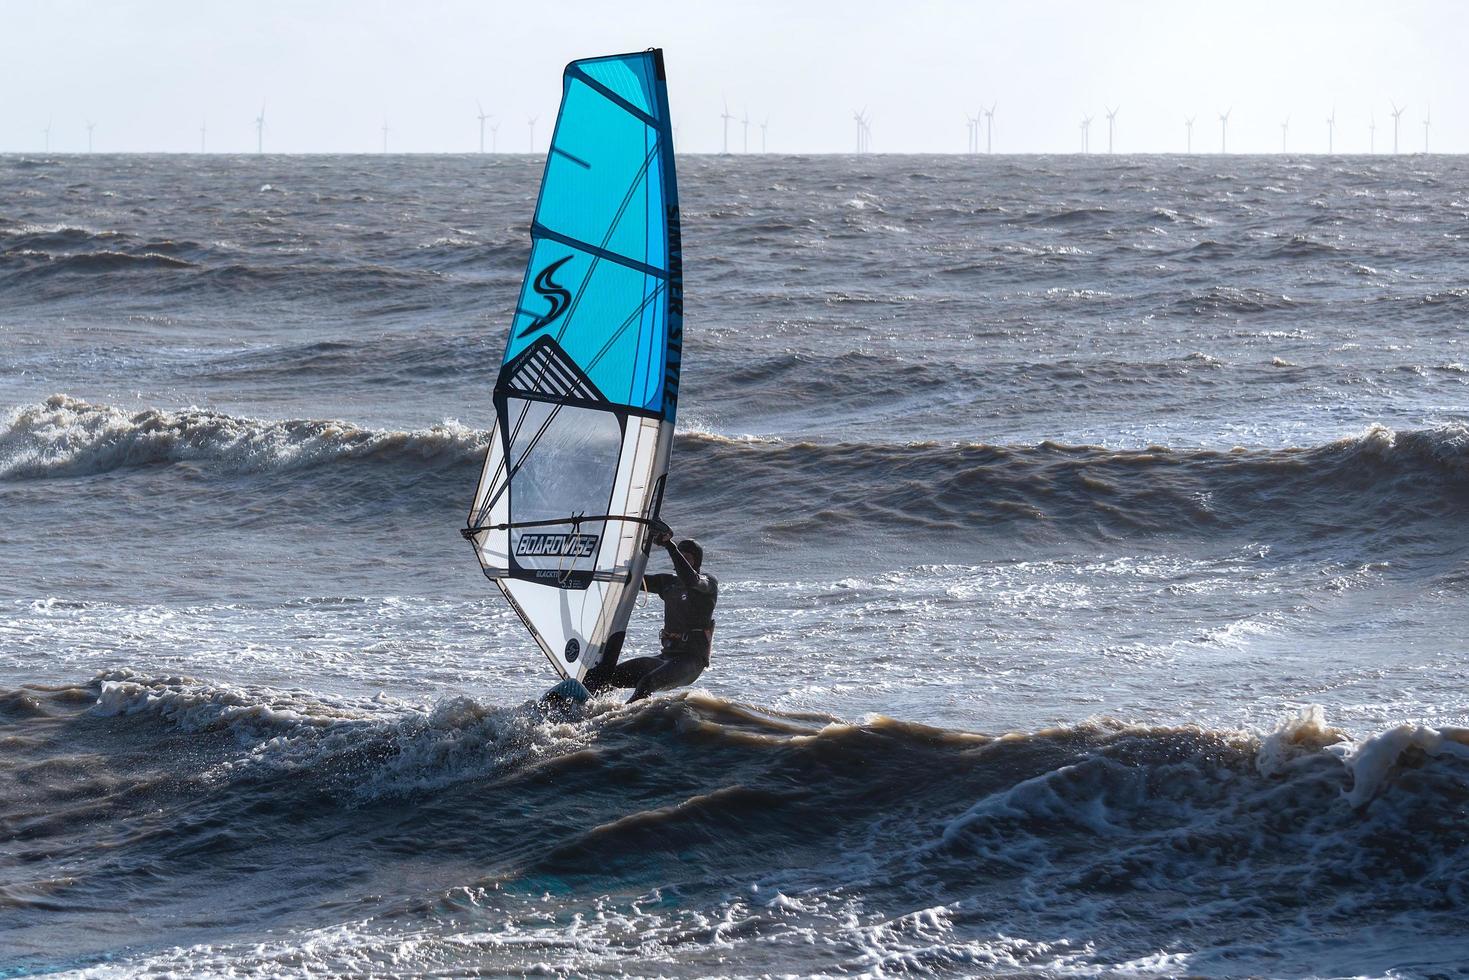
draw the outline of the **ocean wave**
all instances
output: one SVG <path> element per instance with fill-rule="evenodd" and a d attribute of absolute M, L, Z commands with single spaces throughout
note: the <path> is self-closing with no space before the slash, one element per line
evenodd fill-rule
<path fill-rule="evenodd" d="M 1170 303 L 1170 311 L 1188 316 L 1252 314 L 1286 310 L 1295 306 L 1296 302 L 1287 296 L 1274 294 L 1255 288 L 1241 288 L 1214 286 L 1204 290 L 1187 292 Z"/>
<path fill-rule="evenodd" d="M 741 338 L 720 339 L 705 351 L 709 368 L 702 377 L 704 401 L 762 405 L 776 413 L 846 405 L 858 409 L 895 405 L 900 400 L 920 404 L 935 391 L 988 394 L 1001 384 L 1010 390 L 1019 383 L 1047 391 L 1058 381 L 1084 381 L 1100 389 L 1150 385 L 1187 376 L 1179 360 L 1135 360 L 1100 358 L 1063 358 L 978 365 L 935 355 L 906 360 L 864 349 L 829 352 L 775 347 L 753 354 Z M 197 364 L 196 376 L 213 380 L 277 382 L 326 376 L 369 384 L 417 384 L 427 380 L 463 381 L 492 386 L 500 367 L 502 338 L 491 330 L 472 334 L 426 330 L 407 334 L 335 338 L 257 348 L 216 356 Z M 1067 301 L 1106 301 L 1109 294 L 1086 291 L 1055 295 Z"/>
<path fill-rule="evenodd" d="M 1154 219 L 1160 219 L 1170 224 L 1186 224 L 1195 227 L 1206 227 L 1216 224 L 1215 220 L 1199 215 L 1180 211 L 1164 207 L 1154 207 L 1149 212 Z"/>
<path fill-rule="evenodd" d="M 1440 519 L 1463 510 L 1469 471 L 1469 428 L 1458 426 L 1398 432 L 1377 425 L 1360 436 L 1310 448 L 1271 450 L 1119 450 L 1047 443 L 1031 446 L 777 442 L 748 443 L 690 434 L 677 442 L 676 477 L 697 494 L 700 512 L 738 513 L 776 532 L 822 534 L 862 527 L 945 531 L 1011 525 L 1027 535 L 1081 534 L 1107 539 L 1116 534 L 1216 533 L 1230 528 L 1256 534 L 1319 535 L 1323 533 L 1414 536 L 1414 521 Z"/>
<path fill-rule="evenodd" d="M 1412 301 L 1418 305 L 1429 307 L 1448 307 L 1458 311 L 1469 305 L 1469 287 L 1454 287 L 1424 294 Z"/>
<path fill-rule="evenodd" d="M 0 254 L 0 259 L 8 264 L 19 263 L 25 267 L 23 271 L 33 274 L 40 271 L 68 274 L 73 272 L 86 274 L 157 269 L 186 269 L 194 267 L 194 263 L 154 251 L 131 253 L 115 251 L 100 251 L 52 255 L 29 250 L 16 250 Z"/>
<path fill-rule="evenodd" d="M 1088 223 L 1113 215 L 1113 211 L 1102 206 L 1084 207 L 1079 206 L 1059 209 L 1048 213 L 1030 213 L 1024 216 L 1025 223 L 1041 226 L 1069 226 Z"/>
<path fill-rule="evenodd" d="M 468 337 L 426 329 L 407 335 L 388 333 L 376 336 L 320 340 L 260 347 L 218 356 L 197 365 L 198 377 L 233 382 L 294 382 L 301 379 L 348 378 L 359 384 L 419 384 L 426 380 L 449 379 L 492 386 L 500 368 L 502 339 L 489 333 Z"/>
<path fill-rule="evenodd" d="M 290 471 L 347 460 L 372 460 L 429 465 L 445 460 L 455 465 L 483 453 L 485 434 L 448 422 L 424 430 L 406 431 L 365 429 L 337 420 L 263 421 L 200 408 L 127 410 L 55 395 L 38 405 L 25 406 L 12 412 L 0 429 L 0 478 L 46 478 L 87 476 L 119 469 L 202 462 L 229 474 Z"/>
<path fill-rule="evenodd" d="M 939 443 L 835 443 L 735 438 L 687 430 L 676 437 L 673 477 L 683 506 L 769 532 L 827 534 L 840 529 L 868 529 L 874 533 L 957 530 L 1008 525 L 1038 536 L 1195 533 L 1227 530 L 1313 535 L 1325 532 L 1415 536 L 1414 521 L 1439 519 L 1463 509 L 1469 473 L 1469 427 L 1398 431 L 1376 425 L 1358 436 L 1310 448 L 1213 450 L 1158 447 L 1128 451 L 1048 442 L 1027 446 Z M 338 420 L 258 420 L 202 408 L 127 410 L 60 396 L 13 411 L 0 428 L 0 479 L 72 478 L 123 469 L 189 464 L 225 476 L 287 475 L 302 481 L 351 463 L 352 483 L 337 491 L 369 494 L 420 493 L 425 475 L 458 468 L 460 477 L 431 479 L 433 494 L 470 484 L 488 434 L 451 421 L 420 430 L 369 429 Z M 1210 363 L 1202 355 L 1187 364 Z"/>
<path fill-rule="evenodd" d="M 1265 253 L 1266 258 L 1300 259 L 1321 258 L 1334 256 L 1342 252 L 1342 248 L 1337 245 L 1297 234 Z"/>
<path fill-rule="evenodd" d="M 1361 920 L 1402 921 L 1427 936 L 1455 936 L 1469 900 L 1469 842 L 1460 817 L 1469 800 L 1469 729 L 1403 724 L 1355 739 L 1307 709 L 1266 732 L 1096 719 L 1034 731 L 995 734 L 940 728 L 874 715 L 858 719 L 777 711 L 692 690 L 630 706 L 595 700 L 585 714 L 550 717 L 532 705 L 494 705 L 459 696 L 420 706 L 384 696 L 356 699 L 113 670 L 82 684 L 0 690 L 0 778 L 0 807 L 0 822 L 22 829 L 20 857 L 0 856 L 0 908 L 18 916 L 178 910 L 178 895 L 206 895 L 211 924 L 260 921 L 260 889 L 204 887 L 220 873 L 273 882 L 268 894 L 309 928 L 344 907 L 421 922 L 447 906 L 455 918 L 487 916 L 484 961 L 504 964 L 506 947 L 587 969 L 590 956 L 616 957 L 623 944 L 593 927 L 568 941 L 564 924 L 547 933 L 546 900 L 616 894 L 618 928 L 684 948 L 795 927 L 853 964 L 1072 966 L 1085 975 L 1122 962 L 1151 962 L 1167 973 L 1238 963 L 1252 939 L 1269 944 L 1288 920 L 1310 934 Z M 1127 938 L 1095 936 L 1085 944 L 1009 940 L 1018 907 L 1036 939 L 1125 912 L 1135 924 Z M 468 956 L 476 932 L 451 940 Z M 392 943 L 400 968 L 413 951 Z M 1180 890 L 1209 901 L 1179 904 Z"/>
<path fill-rule="evenodd" d="M 200 242 L 159 237 L 142 237 L 126 232 L 64 224 L 42 225 L 26 223 L 0 227 L 0 272 L 35 274 L 39 272 L 63 274 L 74 273 L 100 273 L 150 269 L 179 269 L 196 267 L 212 250 Z"/>
<path fill-rule="evenodd" d="M 65 225 L 23 224 L 0 230 L 0 277 L 17 287 L 38 288 L 58 276 L 130 274 L 127 284 L 116 287 L 133 296 L 147 294 L 173 295 L 193 292 L 252 293 L 270 288 L 273 296 L 373 296 L 386 292 L 415 290 L 444 281 L 449 271 L 458 268 L 512 270 L 525 260 L 522 241 L 461 242 L 449 247 L 443 238 L 409 254 L 401 266 L 373 261 L 323 261 L 311 254 L 320 250 L 300 240 L 255 237 L 248 252 L 226 242 L 211 243 Z M 131 274 L 151 271 L 163 273 L 188 272 L 186 276 L 169 275 L 151 279 Z M 37 298 L 50 301 L 56 296 L 44 292 Z"/>
<path fill-rule="evenodd" d="M 115 230 L 95 229 L 77 225 L 18 222 L 0 219 L 0 241 L 8 248 L 27 248 L 31 249 L 84 247 L 96 243 L 108 243 L 124 237 L 124 233 Z"/>
<path fill-rule="evenodd" d="M 852 722 L 819 712 L 784 712 L 728 700 L 697 690 L 626 707 L 615 699 L 596 699 L 579 716 L 549 712 L 532 704 L 496 706 L 460 696 L 421 706 L 387 697 L 348 699 L 255 685 L 240 687 L 182 675 L 152 676 L 121 667 L 102 672 L 85 684 L 0 690 L 0 715 L 12 720 L 74 718 L 82 708 L 86 718 L 157 722 L 186 734 L 227 734 L 230 767 L 249 763 L 282 773 L 328 768 L 334 752 L 355 752 L 354 740 L 392 740 L 390 752 L 375 751 L 380 781 L 354 783 L 353 795 L 386 796 L 417 793 L 484 776 L 489 770 L 524 764 L 525 753 L 490 764 L 479 754 L 523 742 L 542 728 L 562 752 L 580 752 L 595 738 L 617 741 L 645 735 L 691 743 L 697 752 L 796 753 L 831 777 L 879 780 L 858 761 L 896 769 L 917 758 L 982 761 L 988 756 L 1052 754 L 1103 757 L 1113 746 L 1128 745 L 1120 764 L 1169 766 L 1181 760 L 1234 763 L 1263 780 L 1286 780 L 1329 759 L 1338 801 L 1359 812 L 1395 790 L 1412 792 L 1415 771 L 1440 758 L 1454 772 L 1469 759 L 1469 729 L 1401 724 L 1360 739 L 1330 725 L 1318 706 L 1287 716 L 1270 732 L 1211 729 L 1197 725 L 1153 726 L 1102 718 L 1035 732 L 994 735 L 938 728 L 873 714 Z M 944 822 L 936 844 L 953 844 L 985 813 L 971 806 Z M 1009 796 L 986 798 L 985 807 L 1013 812 L 1026 809 Z M 1096 831 L 1107 829 L 1096 813 L 1074 811 Z M 1043 776 L 1067 776 L 1066 767 L 1042 766 Z M 1014 765 L 1002 765 L 1001 773 L 1015 775 Z M 1469 801 L 1469 781 L 1460 788 Z"/>
<path fill-rule="evenodd" d="M 542 773 L 556 772 L 555 796 L 607 807 L 601 817 L 569 833 L 542 834 L 537 868 L 580 874 L 608 862 L 637 863 L 653 852 L 728 847 L 760 861 L 755 842 L 790 848 L 827 847 L 843 823 L 909 814 L 900 862 L 938 862 L 945 874 L 974 874 L 977 855 L 994 871 L 1035 871 L 1050 863 L 1087 868 L 1072 886 L 1126 890 L 1191 879 L 1244 882 L 1238 862 L 1246 856 L 1287 873 L 1321 879 L 1338 873 L 1310 858 L 1320 846 L 1338 850 L 1354 874 L 1375 874 L 1418 891 L 1469 885 L 1469 839 L 1464 833 L 1421 834 L 1412 828 L 1456 819 L 1469 797 L 1469 729 L 1403 724 L 1358 740 L 1327 724 L 1319 708 L 1290 716 L 1271 732 L 1232 731 L 1192 725 L 1145 725 L 1102 718 L 1038 731 L 992 735 L 937 728 L 875 715 L 852 721 L 817 713 L 785 713 L 693 691 L 632 706 L 598 699 L 584 715 L 552 717 L 531 705 L 495 706 L 458 696 L 420 707 L 383 696 L 348 701 L 265 687 L 233 687 L 185 677 L 151 677 L 115 669 L 81 686 L 3 692 L 0 725 L 34 725 L 30 756 L 63 755 L 73 750 L 45 720 L 68 719 L 87 751 L 114 737 L 169 753 L 179 734 L 216 739 L 204 748 L 205 768 L 177 774 L 186 785 L 268 784 L 287 796 L 326 791 L 343 806 L 402 799 L 478 807 L 484 787 L 509 780 L 543 798 Z M 617 777 L 618 766 L 636 766 L 656 754 L 672 772 L 630 794 Z M 1078 838 L 1107 845 L 1091 856 L 1070 852 Z M 6 799 L 5 809 L 42 806 L 43 801 Z"/>
<path fill-rule="evenodd" d="M 326 293 L 345 297 L 395 291 L 411 292 L 444 280 L 444 274 L 432 269 L 400 269 L 378 264 L 337 265 L 324 263 L 294 263 L 278 265 L 255 262 L 232 262 L 203 269 L 189 287 L 247 293 L 270 287 L 290 296 Z"/>

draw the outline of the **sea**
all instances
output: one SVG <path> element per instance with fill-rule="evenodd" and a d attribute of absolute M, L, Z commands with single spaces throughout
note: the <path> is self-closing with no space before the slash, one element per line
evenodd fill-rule
<path fill-rule="evenodd" d="M 678 535 L 697 537 L 722 588 L 712 665 L 693 687 L 630 706 L 606 696 L 581 715 L 546 716 L 531 704 L 557 678 L 460 538 L 492 419 L 491 395 L 525 263 L 542 159 L 530 156 L 108 156 L 0 156 L 0 976 L 1109 977 L 1469 977 L 1469 159 L 1450 156 L 685 156 L 680 159 L 687 332 L 666 516 Z M 633 613 L 629 650 L 656 647 L 657 599 Z"/>

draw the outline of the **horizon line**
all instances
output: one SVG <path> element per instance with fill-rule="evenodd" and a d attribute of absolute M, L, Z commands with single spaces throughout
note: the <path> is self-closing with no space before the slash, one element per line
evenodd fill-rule
<path fill-rule="evenodd" d="M 1130 157 L 1153 156 L 1210 157 L 1380 157 L 1466 156 L 1469 151 L 1421 151 L 1379 152 L 1273 151 L 1243 152 L 1146 150 L 1117 152 L 1091 152 L 1028 150 L 979 153 L 947 150 L 933 151 L 773 151 L 745 153 L 689 150 L 676 153 L 681 157 L 803 157 L 932 156 L 985 158 L 990 157 L 1042 156 L 1057 157 Z M 253 151 L 143 150 L 92 151 L 85 150 L 45 151 L 0 150 L 0 157 L 174 156 L 260 157 L 333 156 L 392 157 L 396 156 L 545 157 L 543 152 L 416 150 L 395 151 L 367 150 L 308 150 L 260 152 Z"/>

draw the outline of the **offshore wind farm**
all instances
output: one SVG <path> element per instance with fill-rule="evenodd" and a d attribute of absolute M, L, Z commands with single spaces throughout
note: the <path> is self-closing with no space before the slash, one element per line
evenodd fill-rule
<path fill-rule="evenodd" d="M 695 60 L 679 67 L 690 83 L 673 106 L 681 152 L 1060 154 L 1104 149 L 1077 132 L 1077 107 L 1100 121 L 1110 108 L 1126 103 L 1126 134 L 1108 119 L 1112 155 L 1191 152 L 1332 154 L 1458 152 L 1469 148 L 1469 117 L 1454 104 L 1464 81 L 1442 66 L 1452 60 L 1410 56 L 1414 43 L 1442 44 L 1460 11 L 1442 3 L 1386 17 L 1381 32 L 1350 28 L 1353 18 L 1313 18 L 1309 2 L 1271 12 L 1276 29 L 1268 37 L 1248 32 L 1245 18 L 1227 25 L 1171 10 L 1160 25 L 1113 38 L 1100 8 L 1075 7 L 1073 29 L 1039 47 L 1033 24 L 1018 14 L 994 13 L 979 34 L 996 47 L 984 57 L 929 57 L 921 73 L 899 73 L 879 58 L 842 84 L 844 55 L 824 53 L 829 70 L 797 78 L 800 61 Z M 405 153 L 534 152 L 532 129 L 501 147 L 488 131 L 491 121 L 548 117 L 547 98 L 518 84 L 519 52 L 508 48 L 490 59 L 433 59 L 430 68 L 402 75 L 395 59 L 371 49 L 308 78 L 270 73 L 268 60 L 231 56 L 225 71 L 184 86 L 161 85 L 141 67 L 129 85 L 87 84 L 81 74 L 0 105 L 0 153 L 106 152 L 329 153 L 381 151 L 381 113 L 395 118 L 392 151 Z M 965 31 L 980 28 L 978 8 L 946 10 L 949 32 L 910 44 L 952 48 Z M 1177 120 L 1212 118 L 1230 112 L 1216 142 L 1187 127 L 1180 147 Z M 1333 118 L 1326 131 L 1297 129 L 1282 143 L 1279 122 L 1290 114 Z M 882 121 L 882 138 L 854 139 L 851 114 L 858 109 Z M 102 17 L 88 56 L 107 59 L 107 43 L 126 28 Z M 42 76 L 45 66 L 27 67 L 23 48 L 4 70 Z M 907 37 L 905 26 L 871 18 L 874 43 L 880 32 Z M 1392 120 L 1394 140 L 1377 141 L 1377 118 Z M 187 120 L 211 119 L 207 141 Z M 743 37 L 754 23 L 729 26 L 725 34 Z M 438 37 L 435 43 L 454 51 L 462 39 Z M 1086 37 L 1110 38 L 1105 48 L 1088 45 Z M 167 28 L 186 33 L 190 23 L 180 20 Z M 994 115 L 1004 101 L 1003 135 Z M 342 97 L 352 90 L 368 93 L 361 101 Z M 1429 28 L 1429 9 L 1445 29 Z M 763 141 L 751 129 L 766 119 Z M 103 124 L 89 135 L 85 122 Z"/>
<path fill-rule="evenodd" d="M 961 108 L 954 111 L 965 124 L 965 145 L 941 152 L 994 155 L 994 118 L 997 100 L 970 115 Z M 1249 153 L 1268 152 L 1334 155 L 1336 150 L 1337 108 L 1333 104 L 1326 119 L 1325 139 L 1318 145 L 1291 146 L 1289 142 L 1289 115 L 1277 125 L 1280 136 L 1279 146 L 1269 151 L 1254 149 L 1235 151 Z M 465 107 L 476 126 L 476 153 L 498 153 L 496 115 L 486 113 L 482 101 L 474 100 Z M 718 116 L 721 122 L 719 149 L 702 151 L 730 154 L 729 124 L 734 121 L 741 126 L 738 153 L 751 153 L 750 130 L 753 121 L 747 108 L 739 118 L 730 112 L 726 99 Z M 882 152 L 872 150 L 870 108 L 850 111 L 858 130 L 852 153 Z M 1393 155 L 1401 154 L 1400 123 L 1408 108 L 1386 98 L 1382 103 L 1393 120 Z M 1107 127 L 1107 154 L 1117 153 L 1116 120 L 1121 106 L 1103 106 Z M 1343 152 L 1376 154 L 1376 112 L 1370 109 L 1367 115 L 1368 138 L 1364 145 Z M 263 102 L 253 121 L 256 154 L 265 154 L 265 107 Z M 1220 129 L 1219 154 L 1229 153 L 1230 108 L 1217 112 Z M 1091 115 L 1084 114 L 1080 122 L 1081 139 L 1077 153 L 1091 153 L 1090 138 Z M 1193 130 L 1196 114 L 1184 116 L 1185 136 L 1183 153 L 1194 153 Z M 769 153 L 768 130 L 771 116 L 767 114 L 763 120 L 755 123 L 760 133 L 758 153 Z M 40 128 L 40 152 L 50 153 L 52 122 Z M 1431 112 L 1426 111 L 1420 122 L 1423 132 L 1422 153 L 1428 153 Z M 525 152 L 534 152 L 536 117 L 527 117 L 528 137 Z M 1178 152 L 1173 148 L 1140 146 L 1123 152 L 1146 153 Z M 197 128 L 199 153 L 208 152 L 205 123 Z M 92 135 L 96 125 L 89 119 L 84 124 L 87 136 L 85 152 L 93 152 Z M 1005 147 L 1002 152 L 1019 154 L 1049 152 L 1022 147 Z M 376 131 L 384 140 L 382 152 L 386 152 L 386 126 L 380 123 Z M 408 152 L 425 153 L 454 151 L 417 149 Z M 492 137 L 487 150 L 485 136 L 487 128 Z"/>

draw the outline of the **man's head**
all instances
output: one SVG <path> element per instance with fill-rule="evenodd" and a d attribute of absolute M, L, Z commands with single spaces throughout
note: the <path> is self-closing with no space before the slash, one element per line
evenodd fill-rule
<path fill-rule="evenodd" d="M 701 568 L 703 556 L 703 549 L 694 539 L 685 539 L 678 542 L 677 549 L 685 556 L 696 571 Z"/>

